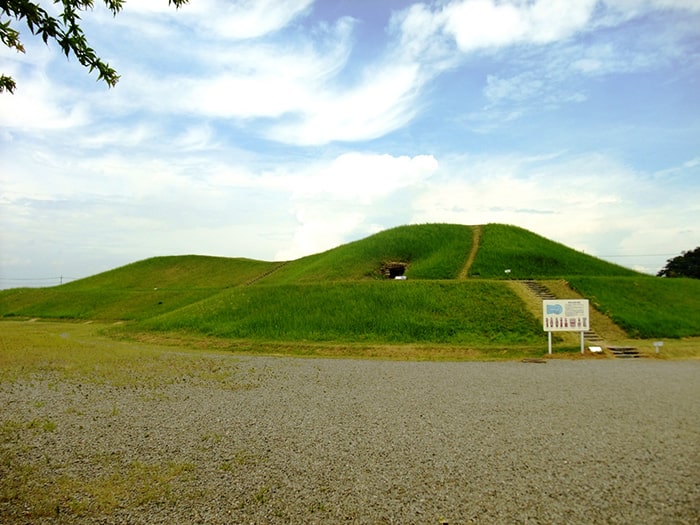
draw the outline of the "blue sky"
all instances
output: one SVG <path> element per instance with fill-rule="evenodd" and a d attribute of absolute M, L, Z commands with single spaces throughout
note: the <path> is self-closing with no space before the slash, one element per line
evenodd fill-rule
<path fill-rule="evenodd" d="M 119 84 L 110 90 L 52 44 L 47 46 L 20 26 L 27 54 L 0 48 L 0 70 L 17 80 L 16 94 L 0 93 L 0 287 L 57 284 L 153 256 L 189 253 L 282 261 L 325 250 L 397 225 L 433 222 L 515 224 L 584 252 L 649 273 L 656 273 L 669 258 L 700 245 L 700 3 L 696 0 L 449 0 L 429 2 L 354 0 L 194 0 L 177 12 L 164 0 L 129 0 L 116 19 L 102 6 L 82 16 L 90 45 L 122 75 Z"/>

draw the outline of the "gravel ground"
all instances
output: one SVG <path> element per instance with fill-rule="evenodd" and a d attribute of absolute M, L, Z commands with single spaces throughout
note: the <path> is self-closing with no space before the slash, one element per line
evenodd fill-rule
<path fill-rule="evenodd" d="M 516 523 L 608 523 L 643 524 L 700 523 L 700 363 L 644 360 L 556 360 L 540 363 L 446 363 L 242 357 L 221 357 L 222 366 L 233 371 L 228 381 L 208 381 L 188 375 L 163 386 L 86 384 L 43 377 L 0 384 L 0 423 L 5 422 L 4 448 L 10 450 L 21 436 L 22 446 L 15 459 L 39 472 L 49 495 L 73 479 L 105 486 L 116 465 L 135 476 L 133 490 L 106 511 L 91 507 L 88 493 L 82 510 L 76 506 L 80 493 L 69 502 L 56 500 L 56 515 L 43 517 L 26 501 L 21 508 L 7 495 L 0 500 L 0 523 L 260 524 L 295 523 L 399 523 L 403 524 Z M 150 464 L 158 466 L 149 482 L 142 479 Z M 43 431 L 31 422 L 51 421 Z M 19 476 L 16 463 L 6 475 Z"/>

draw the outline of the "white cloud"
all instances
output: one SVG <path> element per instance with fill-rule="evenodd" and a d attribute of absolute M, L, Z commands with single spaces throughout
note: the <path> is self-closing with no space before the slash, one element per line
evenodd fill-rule
<path fill-rule="evenodd" d="M 125 5 L 124 13 L 118 15 L 125 17 L 131 23 L 138 23 L 141 27 L 150 28 L 149 33 L 154 34 L 167 30 L 166 23 L 171 23 L 181 18 L 185 18 L 201 32 L 211 37 L 234 40 L 258 38 L 282 29 L 294 20 L 307 12 L 314 0 L 287 0 L 282 2 L 275 0 L 202 0 L 192 1 L 181 7 L 179 14 L 166 2 L 155 2 L 151 0 L 129 0 Z"/>
<path fill-rule="evenodd" d="M 300 145 L 320 145 L 335 141 L 361 141 L 379 137 L 406 124 L 414 117 L 417 110 L 416 99 L 421 82 L 419 78 L 417 66 L 400 64 L 371 70 L 365 74 L 360 84 L 347 89 L 325 91 L 315 98 L 309 99 L 309 104 L 299 108 L 297 115 L 290 117 L 290 121 L 273 125 L 267 135 L 271 139 L 281 142 Z"/>
<path fill-rule="evenodd" d="M 174 147 L 181 151 L 192 151 L 205 150 L 220 147 L 216 143 L 214 130 L 208 125 L 203 124 L 191 126 L 185 129 L 178 136 L 174 138 Z"/>
<path fill-rule="evenodd" d="M 479 111 L 466 116 L 472 122 L 472 128 L 481 132 L 493 130 L 503 124 L 544 109 L 551 110 L 566 104 L 585 102 L 589 97 L 577 80 L 583 75 L 597 75 L 644 70 L 660 63 L 668 63 L 670 57 L 679 56 L 685 47 L 673 44 L 679 35 L 660 34 L 650 35 L 643 42 L 609 39 L 593 45 L 576 37 L 604 26 L 615 26 L 647 10 L 660 7 L 659 3 L 623 6 L 606 5 L 596 0 L 538 0 L 532 1 L 455 0 L 430 7 L 423 4 L 416 4 L 394 15 L 390 28 L 396 36 L 397 54 L 405 64 L 414 64 L 416 72 L 413 89 L 420 90 L 435 77 L 480 53 L 491 54 L 491 70 L 486 72 L 486 82 L 483 93 L 488 104 Z M 405 113 L 406 118 L 414 118 L 415 114 Z"/>
<path fill-rule="evenodd" d="M 355 153 L 348 153 L 326 162 L 322 162 L 311 168 L 305 168 L 292 177 L 291 187 L 289 175 L 284 178 L 284 183 L 291 191 L 291 210 L 297 222 L 296 231 L 290 245 L 277 252 L 276 258 L 287 260 L 327 250 L 350 240 L 376 232 L 376 223 L 381 223 L 385 208 L 391 207 L 386 202 L 397 198 L 405 188 L 416 192 L 439 167 L 435 157 L 425 155 L 413 157 Z M 399 215 L 394 215 L 396 221 Z M 402 202 L 400 206 L 407 206 Z"/>
<path fill-rule="evenodd" d="M 33 41 L 26 44 L 27 54 L 4 56 L 0 55 L 2 73 L 13 77 L 17 84 L 17 88 L 14 94 L 4 93 L 0 95 L 0 126 L 12 130 L 32 130 L 65 129 L 83 125 L 91 120 L 85 104 L 75 97 L 75 93 L 64 86 L 56 84 L 49 76 L 47 70 L 55 57 L 44 44 L 38 45 Z M 3 44 L 0 49 L 6 49 Z"/>
<path fill-rule="evenodd" d="M 83 135 L 78 133 L 74 145 L 82 148 L 91 149 L 95 149 L 110 148 L 117 145 L 121 148 L 141 148 L 145 145 L 152 143 L 162 136 L 162 132 L 156 124 L 145 122 L 139 122 L 134 124 L 126 124 L 119 126 L 111 126 L 107 127 L 93 126 L 92 133 Z"/>
<path fill-rule="evenodd" d="M 35 82 L 27 82 L 26 78 L 21 80 L 21 89 L 10 98 L 10 96 L 0 97 L 0 126 L 4 126 L 10 129 L 23 131 L 47 129 L 55 130 L 72 128 L 88 124 L 91 119 L 85 106 L 79 102 L 66 104 L 56 100 L 56 96 L 47 94 L 52 90 L 50 86 Z"/>
<path fill-rule="evenodd" d="M 316 206 L 299 208 L 295 213 L 296 225 L 290 247 L 277 251 L 275 256 L 275 260 L 294 260 L 303 256 L 321 252 L 348 242 L 348 237 L 362 226 L 366 219 L 365 215 L 359 212 L 353 212 L 347 211 L 339 213 L 332 203 L 321 203 Z"/>
<path fill-rule="evenodd" d="M 403 26 L 406 33 L 411 35 L 415 41 L 434 39 L 434 35 L 416 29 L 422 20 L 422 27 L 444 32 L 453 38 L 461 52 L 466 53 L 482 49 L 496 48 L 519 43 L 546 43 L 567 38 L 577 32 L 584 29 L 591 19 L 597 0 L 581 0 L 574 2 L 567 0 L 538 0 L 534 2 L 499 2 L 492 0 L 462 0 L 447 3 L 441 10 L 433 12 L 432 18 L 424 9 L 413 9 L 405 19 Z"/>
<path fill-rule="evenodd" d="M 610 9 L 614 10 L 634 16 L 646 11 L 662 9 L 674 9 L 696 11 L 700 11 L 700 4 L 695 0 L 603 0 L 603 3 Z"/>
<path fill-rule="evenodd" d="M 366 205 L 372 203 L 376 198 L 385 196 L 403 187 L 412 186 L 421 182 L 437 170 L 438 164 L 434 157 L 422 155 L 411 158 L 406 156 L 396 157 L 384 154 L 383 155 L 360 153 L 344 153 L 327 164 L 316 167 L 307 175 L 302 176 L 299 186 L 295 187 L 293 194 L 295 198 L 323 197 Z"/>
<path fill-rule="evenodd" d="M 537 76 L 531 73 L 522 73 L 509 78 L 501 78 L 495 75 L 488 75 L 486 81 L 486 85 L 484 89 L 484 93 L 487 99 L 493 103 L 496 103 L 503 100 L 522 101 L 530 98 L 542 91 L 544 84 L 544 79 Z"/>
<path fill-rule="evenodd" d="M 545 44 L 564 40 L 580 32 L 589 30 L 602 23 L 617 23 L 652 10 L 665 9 L 678 9 L 700 11 L 700 4 L 695 0 L 561 0 L 508 1 L 487 0 L 453 0 L 431 11 L 424 6 L 412 6 L 397 18 L 406 37 L 404 43 L 415 50 L 435 49 L 436 34 L 441 32 L 453 38 L 459 50 L 463 53 L 500 48 L 517 44 Z"/>
<path fill-rule="evenodd" d="M 315 41 L 303 39 L 292 45 L 274 43 L 238 44 L 228 48 L 217 46 L 199 52 L 195 61 L 205 60 L 217 69 L 214 75 L 195 70 L 191 76 L 167 80 L 168 96 L 163 96 L 163 82 L 161 78 L 130 74 L 123 97 L 132 98 L 129 94 L 137 90 L 143 98 L 145 90 L 149 108 L 160 112 L 199 115 L 220 119 L 232 119 L 274 141 L 299 145 L 318 145 L 336 141 L 360 141 L 379 137 L 404 125 L 412 119 L 420 108 L 417 102 L 421 87 L 427 79 L 416 63 L 386 57 L 368 65 L 359 71 L 345 71 L 352 48 L 354 20 L 342 17 L 334 26 L 325 26 L 314 32 Z"/>
<path fill-rule="evenodd" d="M 396 38 L 395 51 L 404 61 L 412 61 L 421 63 L 425 67 L 431 67 L 436 72 L 446 69 L 454 64 L 455 57 L 451 57 L 453 50 L 444 35 L 442 30 L 444 23 L 443 17 L 438 14 L 422 3 L 417 3 L 404 10 L 394 13 L 390 22 L 389 31 Z"/>
<path fill-rule="evenodd" d="M 229 0 L 200 0 L 191 3 L 193 8 L 192 12 L 199 14 L 198 23 L 205 32 L 213 32 L 221 38 L 228 39 L 249 39 L 263 36 L 281 29 L 309 10 L 314 0 L 240 0 L 233 2 Z"/>
<path fill-rule="evenodd" d="M 46 154 L 24 165 L 24 172 L 3 173 L 2 196 L 3 251 L 26 255 L 1 261 L 16 277 L 22 268 L 77 268 L 101 271 L 117 265 L 106 247 L 119 250 L 120 264 L 152 255 L 194 253 L 288 260 L 329 249 L 388 227 L 410 223 L 441 222 L 472 224 L 494 222 L 515 224 L 594 255 L 626 255 L 679 252 L 697 245 L 700 206 L 686 186 L 675 182 L 689 170 L 697 170 L 697 158 L 653 175 L 640 173 L 607 156 L 595 154 L 573 156 L 563 153 L 538 156 L 466 156 L 441 160 L 427 155 L 406 156 L 353 152 L 314 162 L 293 164 L 271 171 L 233 163 L 231 157 L 212 158 L 196 149 L 150 160 L 147 154 L 65 158 Z M 207 142 L 207 129 L 195 129 L 182 135 L 184 143 Z M 659 270 L 667 256 L 634 263 L 649 274 Z M 639 259 L 610 259 L 627 265 Z M 50 260 L 38 261 L 47 250 L 53 254 Z M 26 157 L 21 149 L 11 154 Z M 49 270 L 35 271 L 33 277 Z"/>
<path fill-rule="evenodd" d="M 194 64 L 190 73 L 178 71 L 176 75 L 147 73 L 137 70 L 129 71 L 119 86 L 120 104 L 134 107 L 145 106 L 150 111 L 169 114 L 185 114 L 220 119 L 231 119 L 244 123 L 299 113 L 316 113 L 319 106 L 326 106 L 337 74 L 344 68 L 351 50 L 352 20 L 342 18 L 337 24 L 322 31 L 322 36 L 316 43 L 303 38 L 291 44 L 271 42 L 224 44 L 216 43 L 199 48 L 186 59 Z"/>
<path fill-rule="evenodd" d="M 663 264 L 663 256 L 647 260 L 641 255 L 679 251 L 683 245 L 696 243 L 700 236 L 697 219 L 700 215 L 700 205 L 677 185 L 662 184 L 653 176 L 637 172 L 607 156 L 589 154 L 577 157 L 561 156 L 538 158 L 514 157 L 461 158 L 456 161 L 442 162 L 439 174 L 414 203 L 412 222 L 443 222 L 469 224 L 501 223 L 517 225 L 593 255 L 618 256 L 635 256 L 645 264 L 637 264 L 640 270 L 653 274 Z M 627 264 L 634 259 L 607 257 L 618 264 Z M 674 231 L 679 220 L 689 226 L 682 231 Z"/>

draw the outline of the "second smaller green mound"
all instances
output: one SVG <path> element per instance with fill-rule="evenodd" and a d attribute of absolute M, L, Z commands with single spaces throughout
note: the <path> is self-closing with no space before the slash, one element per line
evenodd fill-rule
<path fill-rule="evenodd" d="M 0 314 L 6 316 L 19 316 L 55 318 L 129 320 L 140 320 L 182 307 L 218 293 L 223 289 L 242 285 L 255 279 L 278 267 L 280 263 L 274 263 L 241 258 L 231 258 L 188 255 L 150 258 L 63 285 L 47 288 L 19 288 L 0 292 Z"/>
<path fill-rule="evenodd" d="M 166 289 L 171 290 L 220 289 L 243 284 L 275 268 L 279 263 L 261 261 L 244 258 L 233 258 L 193 255 L 155 257 L 136 262 L 80 280 L 74 281 L 62 286 L 62 290 L 143 290 Z"/>

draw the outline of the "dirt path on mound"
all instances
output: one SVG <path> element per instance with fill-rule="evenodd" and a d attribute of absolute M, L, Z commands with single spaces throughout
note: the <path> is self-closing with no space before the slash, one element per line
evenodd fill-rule
<path fill-rule="evenodd" d="M 476 225 L 472 227 L 473 229 L 473 244 L 464 267 L 460 271 L 457 277 L 458 280 L 465 280 L 478 252 L 481 237 L 482 229 L 481 225 Z"/>

